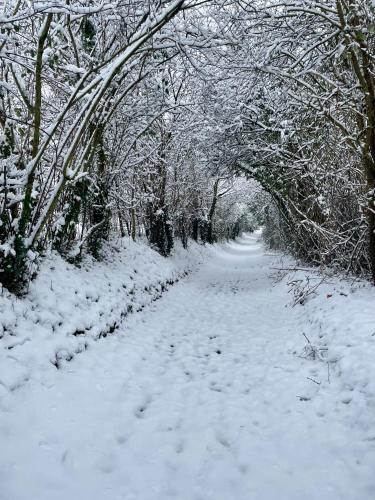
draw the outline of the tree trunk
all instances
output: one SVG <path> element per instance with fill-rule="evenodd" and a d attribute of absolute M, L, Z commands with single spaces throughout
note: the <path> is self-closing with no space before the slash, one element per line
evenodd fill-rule
<path fill-rule="evenodd" d="M 207 238 L 207 242 L 212 244 L 215 240 L 213 229 L 213 221 L 216 208 L 218 199 L 218 195 L 219 179 L 217 179 L 214 184 L 213 195 L 211 206 L 208 216 Z"/>
<path fill-rule="evenodd" d="M 132 208 L 131 209 L 131 236 L 133 241 L 137 240 L 136 239 L 136 212 L 134 207 Z"/>
<path fill-rule="evenodd" d="M 91 227 L 95 227 L 88 239 L 88 248 L 91 254 L 96 258 L 100 258 L 100 252 L 103 242 L 108 239 L 109 235 L 110 221 L 110 211 L 108 207 L 109 190 L 107 168 L 107 160 L 104 147 L 104 127 L 99 124 L 96 128 L 96 133 L 94 147 L 96 151 L 97 165 L 96 171 L 97 185 L 97 191 L 92 202 L 90 217 Z"/>

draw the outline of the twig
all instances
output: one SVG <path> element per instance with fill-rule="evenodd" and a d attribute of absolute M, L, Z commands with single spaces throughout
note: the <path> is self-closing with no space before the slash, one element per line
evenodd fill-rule
<path fill-rule="evenodd" d="M 309 339 L 304 332 L 303 335 L 309 344 L 311 345 L 311 343 Z"/>
<path fill-rule="evenodd" d="M 321 273 L 321 270 L 317 269 L 313 269 L 299 268 L 298 267 L 292 268 L 285 268 L 271 267 L 270 269 L 281 271 L 301 271 L 310 272 Z"/>
<path fill-rule="evenodd" d="M 322 382 L 319 382 L 310 377 L 308 377 L 306 378 L 318 385 L 322 384 L 320 383 Z"/>

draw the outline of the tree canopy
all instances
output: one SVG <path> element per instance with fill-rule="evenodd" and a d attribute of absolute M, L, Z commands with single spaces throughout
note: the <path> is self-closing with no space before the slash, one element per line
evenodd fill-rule
<path fill-rule="evenodd" d="M 0 21 L 0 281 L 12 291 L 21 292 L 32 275 L 36 263 L 51 247 L 76 262 L 85 251 L 100 259 L 103 242 L 115 235 L 137 237 L 144 234 L 161 255 L 168 256 L 177 237 L 186 247 L 189 237 L 207 242 L 234 237 L 258 223 L 264 224 L 267 242 L 287 250 L 307 262 L 375 278 L 375 108 L 374 53 L 375 13 L 374 4 L 365 0 L 267 0 L 176 0 L 172 1 L 124 0 L 65 0 L 43 1 L 5 0 Z"/>

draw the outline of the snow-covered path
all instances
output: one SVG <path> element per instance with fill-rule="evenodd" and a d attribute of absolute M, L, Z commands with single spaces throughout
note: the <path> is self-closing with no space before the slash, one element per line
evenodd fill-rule
<path fill-rule="evenodd" d="M 49 371 L 44 384 L 31 382 L 13 393 L 3 402 L 0 419 L 0 500 L 355 500 L 375 499 L 373 474 L 367 460 L 362 461 L 363 449 L 355 429 L 349 429 L 328 404 L 300 400 L 299 396 L 313 383 L 305 379 L 315 367 L 296 355 L 295 346 L 301 335 L 297 308 L 285 308 L 288 298 L 284 286 L 273 287 L 269 269 L 271 258 L 265 254 L 255 235 L 217 248 L 212 260 L 183 282 L 175 286 L 150 308 L 128 319 L 118 334 L 99 343 L 56 372 L 52 380 Z"/>

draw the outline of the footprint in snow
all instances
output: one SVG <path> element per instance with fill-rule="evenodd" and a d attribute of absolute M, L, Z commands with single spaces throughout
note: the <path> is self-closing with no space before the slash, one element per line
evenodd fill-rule
<path fill-rule="evenodd" d="M 247 474 L 249 470 L 249 466 L 246 464 L 240 464 L 238 467 L 238 469 L 240 473 L 245 475 L 246 474 Z"/>
<path fill-rule="evenodd" d="M 209 389 L 215 392 L 219 392 L 220 393 L 222 392 L 222 388 L 218 386 L 216 382 L 215 381 L 211 381 L 209 387 Z"/>
<path fill-rule="evenodd" d="M 122 445 L 126 443 L 127 439 L 128 439 L 126 435 L 122 434 L 122 435 L 117 436 L 116 441 L 119 445 Z"/>
<path fill-rule="evenodd" d="M 227 449 L 231 449 L 231 445 L 228 439 L 220 433 L 216 433 L 215 437 L 218 442 L 224 447 Z"/>
<path fill-rule="evenodd" d="M 180 441 L 176 444 L 175 451 L 177 454 L 181 454 L 184 450 L 184 444 L 182 440 Z"/>
<path fill-rule="evenodd" d="M 135 412 L 135 416 L 139 419 L 141 419 L 143 418 L 148 407 L 151 402 L 151 397 L 147 397 L 143 404 L 142 404 L 137 408 Z"/>

